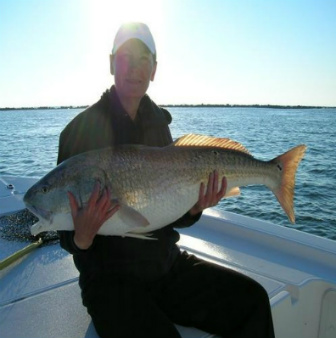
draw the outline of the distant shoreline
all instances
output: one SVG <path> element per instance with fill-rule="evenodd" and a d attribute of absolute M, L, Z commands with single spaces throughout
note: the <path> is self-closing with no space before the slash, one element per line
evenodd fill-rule
<path fill-rule="evenodd" d="M 296 106 L 289 105 L 271 105 L 251 104 L 247 105 L 233 104 L 162 104 L 161 107 L 184 108 L 203 108 L 201 107 L 208 108 L 260 108 L 283 109 L 335 109 L 336 107 L 322 106 L 311 106 L 295 105 Z M 68 109 L 84 109 L 90 106 L 84 105 L 86 106 L 52 106 L 30 107 L 8 107 L 0 108 L 0 111 L 17 110 L 45 110 Z"/>

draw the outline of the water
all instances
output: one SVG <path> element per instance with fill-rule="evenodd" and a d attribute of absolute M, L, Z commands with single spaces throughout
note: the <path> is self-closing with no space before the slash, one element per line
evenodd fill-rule
<path fill-rule="evenodd" d="M 168 108 L 174 118 L 170 128 L 174 138 L 189 133 L 197 133 L 232 138 L 244 144 L 255 157 L 266 160 L 270 159 L 299 144 L 306 144 L 308 148 L 304 159 L 301 163 L 297 172 L 295 201 L 296 221 L 295 228 L 310 233 L 336 240 L 336 158 L 335 154 L 336 144 L 335 126 L 336 122 L 336 109 L 293 109 L 243 108 L 228 108 L 190 107 L 181 108 Z M 66 124 L 82 110 L 79 109 L 59 109 L 55 110 L 30 110 L 0 111 L 0 175 L 11 175 L 41 177 L 55 166 L 57 155 L 59 134 Z M 292 227 L 272 193 L 263 187 L 255 186 L 242 189 L 242 194 L 239 198 L 223 200 L 217 208 L 273 222 L 285 226 Z"/>

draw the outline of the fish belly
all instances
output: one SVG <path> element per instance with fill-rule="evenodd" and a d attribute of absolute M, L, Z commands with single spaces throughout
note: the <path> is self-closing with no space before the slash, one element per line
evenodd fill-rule
<path fill-rule="evenodd" d="M 167 226 L 181 217 L 192 208 L 191 207 L 198 201 L 199 184 L 189 185 L 191 186 L 178 187 L 174 188 L 174 187 L 165 193 L 161 193 L 156 195 L 154 200 L 140 208 L 134 207 L 139 213 L 148 220 L 149 225 L 145 226 L 131 226 L 125 222 L 120 216 L 119 211 L 108 220 L 101 228 L 98 233 L 104 235 L 118 235 L 123 236 L 129 233 L 134 233 L 138 234 L 151 232 Z"/>

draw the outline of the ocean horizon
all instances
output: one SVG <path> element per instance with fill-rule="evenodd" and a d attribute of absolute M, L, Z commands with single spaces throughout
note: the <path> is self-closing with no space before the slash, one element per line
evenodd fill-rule
<path fill-rule="evenodd" d="M 336 107 L 332 106 L 328 106 L 300 105 L 291 105 L 269 104 L 230 104 L 226 103 L 220 104 L 203 103 L 193 104 L 185 103 L 183 104 L 159 104 L 159 106 L 164 107 L 181 108 L 185 107 L 190 108 L 194 107 L 197 108 L 201 107 L 216 108 L 257 108 L 280 109 L 336 109 Z M 65 109 L 85 109 L 91 105 L 62 105 L 60 106 L 50 106 L 28 107 L 0 107 L 0 111 L 17 110 L 42 110 Z"/>

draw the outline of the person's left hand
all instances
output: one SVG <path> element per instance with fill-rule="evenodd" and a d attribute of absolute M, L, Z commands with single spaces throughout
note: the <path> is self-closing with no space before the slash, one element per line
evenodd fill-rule
<path fill-rule="evenodd" d="M 227 181 L 225 177 L 222 178 L 221 187 L 218 191 L 219 185 L 219 179 L 217 170 L 216 170 L 210 174 L 207 186 L 205 191 L 205 185 L 202 181 L 200 188 L 199 195 L 199 199 L 197 203 L 190 209 L 189 213 L 193 216 L 203 211 L 205 209 L 217 205 L 219 201 L 223 198 L 226 192 L 227 185 Z"/>

